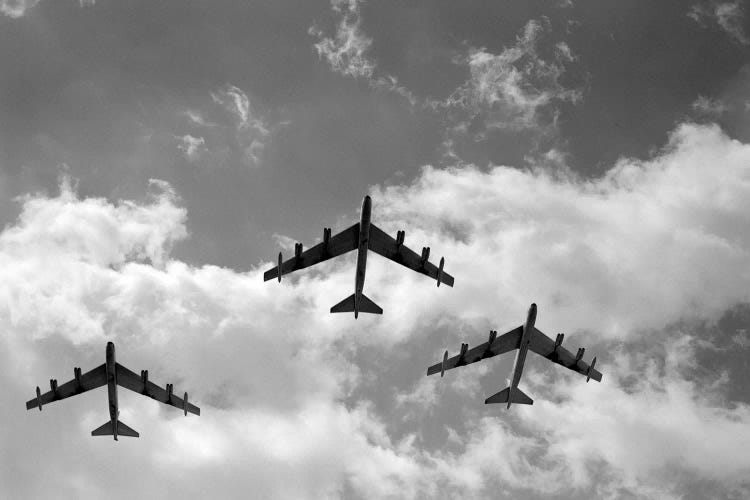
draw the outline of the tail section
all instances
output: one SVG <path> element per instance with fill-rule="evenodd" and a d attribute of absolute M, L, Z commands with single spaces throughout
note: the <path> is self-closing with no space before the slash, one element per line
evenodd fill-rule
<path fill-rule="evenodd" d="M 355 304 L 355 294 L 353 294 L 332 307 L 330 310 L 331 313 L 336 313 L 355 312 L 355 317 L 357 312 L 377 314 L 382 314 L 384 310 L 363 294 L 360 294 L 359 311 L 356 311 Z"/>
<path fill-rule="evenodd" d="M 511 403 L 533 405 L 533 400 L 529 396 L 522 392 L 520 388 L 516 387 L 511 400 L 509 400 L 510 388 L 507 388 L 491 396 L 485 400 L 485 404 L 504 403 L 508 403 L 508 409 Z"/>
<path fill-rule="evenodd" d="M 116 440 L 118 435 L 132 437 L 139 437 L 139 433 L 126 425 L 122 422 L 118 420 L 117 423 L 117 432 L 115 435 L 113 425 L 111 419 L 98 428 L 92 431 L 91 436 L 105 436 L 114 435 Z"/>

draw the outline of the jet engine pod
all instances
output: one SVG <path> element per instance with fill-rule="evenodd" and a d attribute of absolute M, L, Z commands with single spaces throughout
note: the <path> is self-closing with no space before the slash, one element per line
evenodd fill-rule
<path fill-rule="evenodd" d="M 468 343 L 462 343 L 460 352 L 459 357 L 457 361 L 457 365 L 462 364 L 464 363 L 464 359 L 465 355 L 468 350 Z"/>
<path fill-rule="evenodd" d="M 584 354 L 585 350 L 585 348 L 579 348 L 576 355 L 575 360 L 576 363 L 578 363 L 582 358 Z"/>
<path fill-rule="evenodd" d="M 397 247 L 399 247 L 403 245 L 405 238 L 405 232 L 404 230 L 401 230 L 397 231 L 397 236 L 396 241 Z"/>
<path fill-rule="evenodd" d="M 37 403 L 38 407 L 40 411 L 42 411 L 41 392 L 39 386 L 36 387 Z"/>
<path fill-rule="evenodd" d="M 436 276 L 437 282 L 437 287 L 439 287 L 441 282 L 443 271 L 444 264 L 445 260 L 444 257 L 441 257 L 437 273 L 437 278 Z"/>
<path fill-rule="evenodd" d="M 298 258 L 300 257 L 303 251 L 303 247 L 302 243 L 295 243 L 295 257 Z"/>
<path fill-rule="evenodd" d="M 168 384 L 170 383 L 166 384 L 167 400 L 167 402 L 170 402 L 172 397 L 173 391 L 173 384 Z"/>
<path fill-rule="evenodd" d="M 497 331 L 495 330 L 491 330 L 489 334 L 489 336 L 487 346 L 483 354 L 482 353 L 482 358 L 485 358 L 491 356 L 492 352 L 492 345 L 496 339 L 497 337 Z"/>
<path fill-rule="evenodd" d="M 281 282 L 282 276 L 282 252 L 279 252 L 278 257 L 278 265 L 277 269 L 278 273 L 278 282 Z"/>
<path fill-rule="evenodd" d="M 594 369 L 596 362 L 596 357 L 594 357 L 587 371 L 587 377 L 586 382 L 588 383 L 591 377 L 591 374 Z"/>
<path fill-rule="evenodd" d="M 147 394 L 148 382 L 148 370 L 141 370 L 141 380 L 143 384 L 143 394 Z"/>
<path fill-rule="evenodd" d="M 430 251 L 430 247 L 423 247 L 421 257 L 421 265 L 424 266 L 429 259 Z"/>

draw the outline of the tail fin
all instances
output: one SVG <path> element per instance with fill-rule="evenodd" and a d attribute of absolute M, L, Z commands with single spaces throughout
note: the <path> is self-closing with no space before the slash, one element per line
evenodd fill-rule
<path fill-rule="evenodd" d="M 114 435 L 112 421 L 110 420 L 98 428 L 92 431 L 91 436 L 105 436 Z M 122 422 L 118 420 L 117 423 L 117 434 L 121 436 L 135 437 L 139 437 L 139 433 L 126 425 Z"/>
<path fill-rule="evenodd" d="M 333 306 L 330 310 L 331 313 L 355 312 L 355 294 L 353 294 L 337 304 Z M 359 312 L 377 314 L 382 314 L 383 310 L 370 299 L 361 293 L 360 297 Z"/>
<path fill-rule="evenodd" d="M 507 388 L 491 396 L 485 400 L 485 404 L 502 403 L 512 403 L 533 405 L 533 400 L 528 396 L 522 392 L 520 388 L 516 387 L 512 400 L 509 401 L 510 388 Z"/>

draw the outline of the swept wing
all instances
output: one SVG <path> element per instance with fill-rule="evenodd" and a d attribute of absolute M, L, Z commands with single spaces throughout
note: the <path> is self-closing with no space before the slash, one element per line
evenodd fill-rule
<path fill-rule="evenodd" d="M 465 353 L 446 359 L 444 362 L 435 364 L 429 367 L 427 373 L 428 376 L 436 373 L 440 373 L 447 370 L 480 361 L 484 359 L 502 354 L 518 348 L 520 343 L 523 326 L 520 326 L 500 336 L 492 339 L 492 342 L 488 341 L 471 349 L 467 349 Z M 494 337 L 492 332 L 490 337 Z"/>
<path fill-rule="evenodd" d="M 579 349 L 578 354 L 575 355 L 562 346 L 562 336 L 558 337 L 558 342 L 554 341 L 539 330 L 534 328 L 529 345 L 529 349 L 553 362 L 600 382 L 603 375 L 594 368 L 596 357 L 590 365 L 582 360 L 583 353 L 584 349 Z"/>
<path fill-rule="evenodd" d="M 148 396 L 159 402 L 173 406 L 182 410 L 187 414 L 188 412 L 196 415 L 200 415 L 200 409 L 196 406 L 188 402 L 169 391 L 155 384 L 149 380 L 147 371 L 142 372 L 140 376 L 116 362 L 116 372 L 117 384 L 134 392 Z M 168 383 L 168 390 L 172 386 Z"/>
<path fill-rule="evenodd" d="M 442 262 L 440 267 L 436 266 L 428 260 L 429 254 L 429 248 L 425 248 L 421 256 L 383 231 L 373 224 L 370 224 L 369 249 L 391 260 L 417 272 L 428 276 L 452 287 L 454 283 L 454 278 L 450 275 L 442 270 Z"/>
<path fill-rule="evenodd" d="M 58 386 L 55 379 L 50 380 L 51 390 L 43 394 L 39 393 L 37 397 L 26 402 L 26 406 L 27 410 L 37 407 L 41 410 L 42 405 L 67 398 L 102 386 L 106 385 L 107 381 L 105 364 L 103 364 L 82 375 L 79 367 L 74 369 L 74 379 L 70 381 Z"/>
<path fill-rule="evenodd" d="M 305 268 L 354 250 L 358 247 L 359 231 L 359 222 L 329 238 L 324 238 L 324 241 L 293 257 L 281 263 L 281 267 L 282 275 L 290 273 L 297 270 Z M 279 277 L 279 267 L 275 266 L 264 273 L 264 282 Z M 331 230 L 327 230 L 329 234 Z"/>

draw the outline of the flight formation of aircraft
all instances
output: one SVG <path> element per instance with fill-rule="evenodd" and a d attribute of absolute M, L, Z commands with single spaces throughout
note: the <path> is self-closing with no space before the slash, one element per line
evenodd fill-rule
<path fill-rule="evenodd" d="M 436 280 L 438 288 L 442 282 L 453 287 L 454 278 L 444 270 L 445 259 L 441 258 L 437 266 L 429 261 L 430 247 L 423 247 L 420 255 L 404 245 L 405 233 L 402 229 L 394 239 L 371 222 L 372 201 L 368 195 L 364 197 L 359 222 L 333 236 L 330 228 L 324 228 L 323 241 L 305 251 L 300 243 L 295 243 L 295 256 L 285 261 L 279 252 L 278 264 L 264 273 L 264 282 L 276 278 L 281 282 L 282 276 L 355 250 L 357 254 L 354 293 L 331 308 L 330 313 L 353 312 L 356 319 L 360 313 L 382 314 L 384 310 L 363 294 L 368 250 Z M 444 376 L 445 371 L 516 350 L 516 357 L 509 387 L 487 398 L 484 404 L 507 403 L 507 409 L 514 403 L 531 405 L 534 401 L 518 387 L 527 354 L 529 350 L 565 367 L 596 381 L 601 381 L 603 375 L 595 369 L 596 358 L 589 364 L 583 361 L 584 348 L 579 348 L 575 355 L 562 347 L 563 333 L 558 334 L 554 341 L 535 327 L 537 305 L 532 303 L 524 324 L 498 337 L 496 331 L 491 331 L 487 342 L 470 349 L 463 343 L 459 354 L 449 359 L 447 350 L 441 362 L 428 367 L 427 376 L 439 373 Z M 56 379 L 50 379 L 50 391 L 42 394 L 40 388 L 36 387 L 36 397 L 26 403 L 27 410 L 37 408 L 41 411 L 43 405 L 60 400 L 106 385 L 108 389 L 110 420 L 91 432 L 92 436 L 112 436 L 117 441 L 119 436 L 140 437 L 138 433 L 119 420 L 117 389 L 118 385 L 183 410 L 185 417 L 189 412 L 200 416 L 200 408 L 188 402 L 187 391 L 181 399 L 173 393 L 172 383 L 163 388 L 148 380 L 148 370 L 142 370 L 140 376 L 116 362 L 114 343 L 107 342 L 105 363 L 83 374 L 80 368 L 74 368 L 74 379 L 58 386 Z"/>

